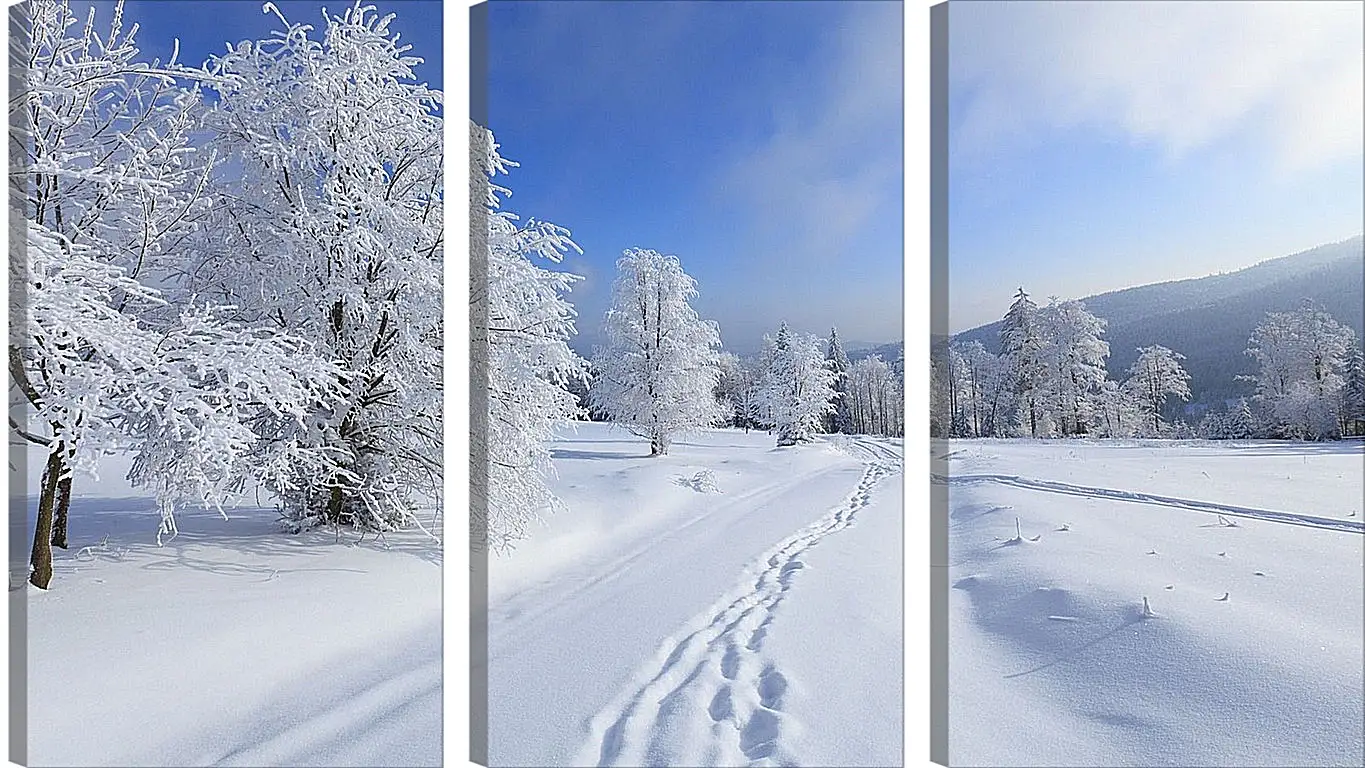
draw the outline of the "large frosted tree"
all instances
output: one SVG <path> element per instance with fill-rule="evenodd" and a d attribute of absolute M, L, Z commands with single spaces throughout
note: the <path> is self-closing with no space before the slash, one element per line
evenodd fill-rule
<path fill-rule="evenodd" d="M 595 351 L 594 366 L 599 374 L 589 395 L 593 407 L 650 442 L 650 456 L 666 455 L 675 434 L 715 423 L 724 414 L 714 394 L 720 373 L 716 360 L 721 343 L 716 324 L 702 319 L 690 304 L 698 294 L 695 280 L 685 273 L 678 258 L 647 249 L 627 249 L 617 263 L 618 274 L 613 285 L 612 301 L 604 322 L 605 344 Z"/>
<path fill-rule="evenodd" d="M 1137 404 L 1145 426 L 1150 426 L 1150 436 L 1160 436 L 1166 423 L 1162 418 L 1162 412 L 1169 398 L 1174 397 L 1182 401 L 1188 400 L 1191 394 L 1188 385 L 1190 378 L 1178 361 L 1185 359 L 1184 355 L 1159 345 L 1139 349 L 1137 359 L 1129 369 L 1130 377 L 1123 385 Z"/>
<path fill-rule="evenodd" d="M 1294 311 L 1268 313 L 1252 334 L 1246 352 L 1258 362 L 1258 371 L 1255 377 L 1257 395 L 1284 436 L 1301 439 L 1321 439 L 1339 436 L 1341 429 L 1341 393 L 1346 382 L 1345 376 L 1356 340 L 1355 333 L 1312 302 L 1306 302 Z"/>
<path fill-rule="evenodd" d="M 792 332 L 784 321 L 774 336 L 765 336 L 761 358 L 764 372 L 763 395 L 767 411 L 777 433 L 777 446 L 788 446 L 813 440 L 827 414 L 834 411 L 836 375 L 826 363 L 820 341 L 816 336 Z"/>
<path fill-rule="evenodd" d="M 1038 313 L 1043 336 L 1042 357 L 1046 367 L 1049 410 L 1062 435 L 1090 433 L 1096 429 L 1101 389 L 1107 377 L 1105 361 L 1109 354 L 1109 346 L 1102 338 L 1106 323 L 1086 310 L 1084 304 L 1078 301 L 1060 302 L 1054 299 Z"/>
<path fill-rule="evenodd" d="M 340 371 L 315 353 L 308 341 L 267 324 L 241 324 L 223 316 L 230 308 L 197 302 L 185 284 L 185 244 L 209 224 L 214 153 L 196 150 L 193 137 L 204 111 L 194 84 L 206 75 L 175 64 L 142 61 L 134 40 L 136 26 L 124 29 L 120 2 L 105 33 L 97 32 L 93 8 L 82 26 L 67 5 L 42 1 L 29 4 L 31 30 L 25 79 L 11 99 L 11 133 L 27 160 L 11 172 L 13 218 L 21 223 L 27 246 L 10 260 L 11 290 L 22 296 L 12 304 L 8 358 L 12 389 L 31 409 L 27 419 L 10 419 L 14 434 L 46 450 L 31 560 L 31 582 L 45 589 L 52 575 L 50 546 L 65 547 L 75 469 L 94 469 L 103 450 L 122 446 L 134 455 L 130 481 L 155 493 L 162 511 L 162 533 L 175 534 L 175 506 L 185 503 L 220 505 L 235 491 L 276 474 L 282 466 L 318 458 L 317 454 L 275 438 L 270 425 L 299 424 L 310 409 L 333 398 Z"/>
<path fill-rule="evenodd" d="M 328 522 L 381 531 L 422 523 L 417 510 L 439 500 L 442 474 L 442 332 L 443 190 L 441 93 L 416 80 L 413 69 L 419 62 L 371 6 L 355 5 L 338 14 L 325 13 L 321 29 L 287 20 L 272 6 L 280 27 L 272 38 L 235 44 L 207 64 L 216 100 L 204 123 L 214 138 L 205 149 L 225 158 L 213 225 L 199 241 L 202 257 L 194 270 L 196 290 L 236 307 L 236 317 L 247 323 L 271 323 L 281 330 L 307 338 L 323 356 L 339 362 L 346 372 L 341 399 L 315 408 L 303 425 L 280 425 L 275 439 L 320 449 L 323 461 L 302 463 L 269 484 L 282 501 L 286 518 L 300 528 Z"/>
<path fill-rule="evenodd" d="M 492 132 L 471 122 L 471 202 L 476 241 L 482 250 L 487 277 L 472 284 L 474 364 L 485 368 L 474 380 L 486 382 L 486 425 L 471 436 L 477 447 L 473 453 L 486 467 L 486 476 L 472 485 L 475 498 L 471 523 L 475 544 L 505 551 L 527 535 L 528 525 L 544 511 L 560 504 L 546 483 L 551 470 L 548 443 L 556 426 L 583 413 L 569 386 L 585 382 L 587 364 L 567 346 L 575 331 L 575 311 L 565 297 L 579 276 L 547 268 L 575 246 L 568 230 L 547 222 L 531 220 L 524 223 L 500 206 L 510 191 L 491 182 L 517 164 L 501 157 Z"/>

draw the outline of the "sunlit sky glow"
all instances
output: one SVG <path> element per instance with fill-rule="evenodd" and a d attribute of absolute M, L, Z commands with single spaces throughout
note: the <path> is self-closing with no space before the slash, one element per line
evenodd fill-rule
<path fill-rule="evenodd" d="M 1360 2 L 1147 2 L 955 2 L 950 5 L 950 327 L 955 332 L 998 319 L 1021 284 L 1037 297 L 1073 298 L 1129 286 L 1227 271 L 1360 233 L 1363 213 L 1362 128 L 1365 59 Z"/>

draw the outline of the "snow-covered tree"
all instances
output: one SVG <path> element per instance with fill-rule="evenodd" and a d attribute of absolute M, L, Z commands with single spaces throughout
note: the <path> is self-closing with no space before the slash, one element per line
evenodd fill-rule
<path fill-rule="evenodd" d="M 893 368 L 877 355 L 857 360 L 850 368 L 848 392 L 851 400 L 851 415 L 855 432 L 861 434 L 876 434 L 898 436 L 903 435 L 903 390 Z M 964 412 L 960 409 L 954 413 L 948 412 L 947 434 L 957 434 L 966 429 L 963 419 Z M 946 428 L 941 423 L 939 428 Z"/>
<path fill-rule="evenodd" d="M 346 371 L 341 400 L 315 409 L 303 427 L 276 437 L 323 450 L 327 461 L 320 467 L 302 465 L 283 482 L 271 483 L 289 520 L 299 528 L 326 522 L 382 531 L 420 523 L 417 507 L 439 499 L 442 473 L 442 329 L 443 191 L 441 94 L 416 81 L 412 68 L 420 62 L 388 27 L 392 19 L 358 3 L 339 15 L 325 14 L 320 35 L 312 26 L 288 21 L 270 4 L 281 28 L 270 39 L 235 44 L 207 64 L 216 100 L 203 124 L 214 136 L 208 148 L 226 160 L 218 181 L 213 226 L 196 243 L 202 258 L 193 266 L 194 289 L 235 308 L 235 318 L 249 325 L 266 323 L 309 340 L 324 357 L 339 362 Z"/>
<path fill-rule="evenodd" d="M 1190 398 L 1189 382 L 1190 378 L 1179 362 L 1185 356 L 1160 345 L 1138 348 L 1138 358 L 1129 369 L 1130 377 L 1123 385 L 1136 401 L 1143 418 L 1143 425 L 1151 436 L 1160 436 L 1166 422 L 1160 417 L 1167 401 L 1171 396 L 1183 401 Z"/>
<path fill-rule="evenodd" d="M 594 364 L 599 373 L 590 396 L 593 406 L 640 437 L 650 439 L 650 456 L 666 455 L 675 434 L 715 423 L 723 413 L 713 394 L 720 374 L 715 362 L 721 342 L 716 324 L 701 319 L 690 303 L 697 295 L 696 281 L 685 273 L 677 257 L 639 248 L 626 250 L 617 263 L 618 275 L 613 285 L 612 303 L 605 320 L 606 344 L 595 351 Z"/>
<path fill-rule="evenodd" d="M 1218 440 L 1229 439 L 1227 435 L 1228 430 L 1227 426 L 1228 414 L 1223 412 L 1209 410 L 1197 424 L 1196 433 L 1199 438 L 1211 440 Z"/>
<path fill-rule="evenodd" d="M 1107 376 L 1105 361 L 1109 353 L 1109 346 L 1102 338 L 1106 323 L 1086 310 L 1083 303 L 1076 301 L 1060 302 L 1054 299 L 1037 314 L 1043 339 L 1042 356 L 1046 366 L 1047 400 L 1055 422 L 1063 435 L 1091 433 L 1094 429 L 1098 394 Z"/>
<path fill-rule="evenodd" d="M 1260 435 L 1260 430 L 1257 418 L 1246 398 L 1239 398 L 1237 404 L 1230 409 L 1224 418 L 1224 435 L 1225 439 L 1241 440 L 1254 438 Z"/>
<path fill-rule="evenodd" d="M 764 337 L 764 347 L 761 357 L 764 368 L 763 396 L 772 422 L 777 432 L 777 446 L 788 446 L 811 441 L 819 430 L 825 416 L 833 410 L 835 374 L 825 363 L 825 355 L 820 341 L 816 336 L 792 332 L 784 321 L 774 335 Z"/>
<path fill-rule="evenodd" d="M 760 360 L 754 359 L 741 360 L 740 383 L 735 404 L 735 412 L 736 426 L 742 426 L 747 433 L 750 429 L 770 429 L 772 425 L 764 395 L 764 371 Z"/>
<path fill-rule="evenodd" d="M 566 229 L 533 219 L 523 224 L 500 204 L 511 193 L 491 180 L 517 164 L 501 157 L 492 132 L 471 122 L 471 221 L 482 222 L 470 235 L 476 242 L 476 264 L 487 271 L 471 285 L 471 335 L 474 347 L 475 382 L 484 381 L 486 422 L 472 431 L 473 453 L 488 474 L 473 483 L 472 532 L 476 545 L 505 551 L 527 535 L 528 525 L 544 511 L 560 504 L 546 483 L 552 469 L 548 444 L 556 425 L 583 415 L 582 402 L 569 389 L 586 378 L 587 364 L 567 346 L 575 331 L 575 312 L 564 296 L 580 277 L 541 266 L 559 262 L 566 251 L 577 248 Z"/>
<path fill-rule="evenodd" d="M 72 34 L 78 23 L 66 4 L 33 2 L 26 76 L 11 101 L 11 134 L 27 161 L 11 174 L 13 217 L 24 224 L 24 256 L 11 258 L 11 288 L 23 298 L 12 303 L 9 360 L 12 390 L 33 410 L 29 419 L 10 421 L 15 434 L 47 449 L 31 563 L 33 584 L 45 589 L 51 577 L 51 546 L 65 547 L 74 469 L 93 469 L 103 448 L 122 445 L 136 457 L 130 480 L 155 492 L 162 507 L 162 532 L 175 533 L 175 505 L 189 501 L 219 506 L 231 492 L 278 471 L 281 461 L 305 464 L 319 456 L 273 439 L 271 431 L 282 424 L 297 424 L 309 407 L 329 400 L 340 370 L 314 353 L 306 340 L 257 325 L 243 325 L 224 318 L 225 308 L 194 303 L 177 280 L 184 274 L 181 246 L 202 227 L 214 201 L 205 191 L 215 160 L 191 142 L 201 108 L 193 82 L 204 75 L 169 63 L 140 63 L 134 37 L 138 27 L 122 28 L 122 3 L 116 4 L 107 35 L 95 32 L 93 8 L 78 36 Z"/>
<path fill-rule="evenodd" d="M 1310 301 L 1291 312 L 1268 313 L 1250 337 L 1247 353 L 1258 361 L 1259 369 L 1255 377 L 1258 397 L 1263 400 L 1282 435 L 1296 439 L 1320 439 L 1336 437 L 1341 433 L 1341 410 L 1339 397 L 1345 382 L 1344 375 L 1355 340 L 1354 331 L 1336 321 L 1326 312 Z"/>
<path fill-rule="evenodd" d="M 948 438 L 952 431 L 956 413 L 957 383 L 954 376 L 954 356 L 947 338 L 931 343 L 929 389 L 930 410 L 929 421 L 931 438 Z M 863 432 L 866 422 L 864 415 L 865 406 L 861 392 L 847 388 L 853 433 Z"/>
<path fill-rule="evenodd" d="M 714 395 L 722 410 L 720 426 L 741 426 L 742 418 L 741 412 L 747 375 L 743 361 L 736 354 L 729 352 L 720 352 L 714 360 L 719 373 Z"/>
<path fill-rule="evenodd" d="M 973 341 L 959 347 L 964 372 L 964 385 L 963 408 L 966 413 L 972 435 L 983 437 L 1004 436 L 1007 419 L 1001 418 L 1011 411 L 1013 401 L 1012 385 L 1002 358 L 987 351 L 979 341 Z"/>
<path fill-rule="evenodd" d="M 831 328 L 826 355 L 827 364 L 835 375 L 835 393 L 834 410 L 825 417 L 824 430 L 828 433 L 847 433 L 851 431 L 851 424 L 847 392 L 847 380 L 850 363 L 847 355 L 838 337 L 836 328 Z"/>
<path fill-rule="evenodd" d="M 1347 434 L 1354 435 L 1365 434 L 1365 363 L 1359 343 L 1353 345 L 1347 358 L 1343 376 L 1344 380 L 1341 393 L 1341 408 L 1343 425 Z"/>
<path fill-rule="evenodd" d="M 201 192 L 212 160 L 187 150 L 199 100 L 184 84 L 191 72 L 175 64 L 139 61 L 135 26 L 124 28 L 122 1 L 114 6 L 112 19 L 102 32 L 96 29 L 96 8 L 90 8 L 83 24 L 65 3 L 38 0 L 13 9 L 26 16 L 27 40 L 24 75 L 10 101 L 11 138 L 25 162 L 11 170 L 11 187 L 23 203 L 11 215 L 28 223 L 29 265 L 11 257 L 12 285 L 22 297 L 11 306 L 21 308 L 28 293 L 39 306 L 47 296 L 72 299 L 73 324 L 60 333 L 62 348 L 39 348 L 33 337 L 15 332 L 28 321 L 21 317 L 12 325 L 9 356 L 12 386 L 17 385 L 30 406 L 53 417 L 73 377 L 85 377 L 85 392 L 78 402 L 67 402 L 57 423 L 41 423 L 19 433 L 50 448 L 49 465 L 61 480 L 63 500 L 68 497 L 79 437 L 73 433 L 63 440 L 56 434 L 76 429 L 93 430 L 103 426 L 91 411 L 107 413 L 100 384 L 97 343 L 134 338 L 141 327 L 137 316 L 163 313 L 165 302 L 151 300 L 139 281 L 165 279 L 168 248 L 193 228 L 211 201 Z M 53 509 L 53 544 L 66 547 L 66 504 L 43 498 L 44 506 Z M 46 318 L 34 314 L 30 331 L 40 333 Z M 97 316 L 109 327 L 101 332 Z"/>
<path fill-rule="evenodd" d="M 33 409 L 31 424 L 13 426 L 21 436 L 50 450 L 40 486 L 39 514 L 33 552 L 34 584 L 45 589 L 52 574 L 49 543 L 64 547 L 66 516 L 75 469 L 93 470 L 103 448 L 119 444 L 129 447 L 135 459 L 129 481 L 154 492 L 162 509 L 162 533 L 175 534 L 175 506 L 188 502 L 219 507 L 248 483 L 268 480 L 295 462 L 318 462 L 322 456 L 270 438 L 282 423 L 299 424 L 315 402 L 326 402 L 340 371 L 311 353 L 305 342 L 264 329 L 249 329 L 219 320 L 213 308 L 185 307 L 175 323 L 153 329 L 125 310 L 133 303 L 164 304 L 158 292 L 126 277 L 121 269 L 90 258 L 83 249 L 30 223 L 23 272 L 31 282 L 24 302 L 12 305 L 11 371 Z M 20 277 L 12 263 L 11 279 Z"/>
<path fill-rule="evenodd" d="M 1000 331 L 1001 354 L 1009 366 L 1022 424 L 1032 438 L 1048 432 L 1046 405 L 1047 366 L 1045 356 L 1045 339 L 1037 305 L 1021 287 L 1015 295 L 1015 299 L 1004 318 Z"/>
<path fill-rule="evenodd" d="M 1143 420 L 1139 404 L 1133 392 L 1115 381 L 1106 379 L 1101 385 L 1096 401 L 1099 409 L 1097 423 L 1100 435 L 1106 437 L 1127 437 L 1137 434 L 1143 423 Z"/>

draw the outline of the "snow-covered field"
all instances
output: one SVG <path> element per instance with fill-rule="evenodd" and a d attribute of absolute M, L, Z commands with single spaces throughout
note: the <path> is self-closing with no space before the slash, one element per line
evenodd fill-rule
<path fill-rule="evenodd" d="M 1365 766 L 1362 656 L 1365 474 L 1365 451 L 1359 442 L 1316 444 L 1131 441 L 968 441 L 935 446 L 950 464 L 949 764 L 957 766 L 1199 765 L 1204 766 Z M 1142 617 L 1144 597 L 1155 617 Z"/>
<path fill-rule="evenodd" d="M 490 761 L 492 765 L 902 765 L 902 452 L 900 440 L 861 438 L 779 449 L 767 433 L 713 429 L 678 440 L 666 457 L 649 459 L 647 442 L 603 424 L 581 424 L 554 443 L 555 489 L 568 508 L 552 516 L 510 555 L 491 558 L 489 617 Z"/>
<path fill-rule="evenodd" d="M 70 550 L 55 550 L 54 578 L 49 592 L 25 584 L 28 613 L 29 765 L 41 766 L 218 765 L 432 766 L 441 764 L 442 670 L 441 549 L 420 532 L 388 536 L 386 542 L 328 530 L 295 536 L 280 533 L 273 510 L 249 507 L 229 510 L 230 521 L 213 512 L 187 510 L 178 515 L 180 535 L 157 546 L 155 504 L 118 481 L 119 468 L 114 461 L 97 484 L 78 478 L 70 515 Z"/>

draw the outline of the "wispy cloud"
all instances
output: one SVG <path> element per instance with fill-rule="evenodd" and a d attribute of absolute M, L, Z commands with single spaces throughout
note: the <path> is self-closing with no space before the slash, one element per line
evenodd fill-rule
<path fill-rule="evenodd" d="M 1004 142 L 1026 140 L 1032 130 L 1049 127 L 1078 127 L 1110 132 L 1134 142 L 1156 144 L 1173 160 L 1228 140 L 1259 148 L 1280 173 L 1292 173 L 1362 156 L 1363 128 L 1362 3 L 1356 2 L 977 2 L 953 4 L 950 22 L 952 73 L 955 101 L 953 147 L 956 158 L 971 159 Z"/>
<path fill-rule="evenodd" d="M 873 260 L 882 265 L 901 261 L 900 223 L 901 201 L 902 61 L 901 4 L 885 2 L 849 3 L 841 23 L 826 40 L 834 63 L 813 80 L 787 90 L 791 98 L 773 103 L 773 131 L 732 156 L 718 173 L 717 191 L 732 205 L 738 202 L 743 261 L 752 273 L 765 273 L 786 288 L 771 303 L 786 303 L 787 320 L 819 327 L 828 325 L 840 315 L 878 338 L 895 333 L 900 323 L 899 285 L 891 286 L 882 301 L 873 306 L 820 302 L 819 312 L 801 312 L 802 297 L 854 292 L 860 261 Z M 889 283 L 883 268 L 877 279 L 883 285 Z M 845 272 L 830 269 L 839 264 L 849 265 Z M 767 311 L 784 311 L 777 305 Z"/>

